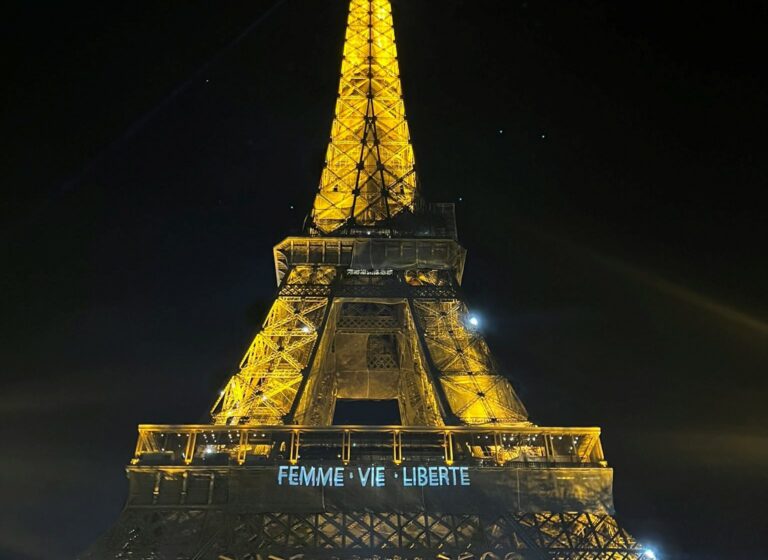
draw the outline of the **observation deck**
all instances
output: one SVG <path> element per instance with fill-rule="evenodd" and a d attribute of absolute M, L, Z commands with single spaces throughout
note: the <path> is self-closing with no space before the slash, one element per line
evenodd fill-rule
<path fill-rule="evenodd" d="M 128 508 L 164 507 L 211 508 L 216 510 L 270 512 L 291 510 L 303 515 L 334 511 L 431 512 L 460 515 L 520 512 L 582 511 L 602 515 L 613 513 L 612 486 L 613 472 L 604 459 L 599 428 L 541 427 L 525 424 L 491 426 L 314 426 L 140 425 L 135 455 L 127 469 L 130 486 Z M 371 486 L 368 473 L 376 473 L 378 486 Z"/>
<path fill-rule="evenodd" d="M 411 462 L 452 465 L 549 467 L 560 466 L 607 467 L 600 444 L 600 428 L 518 427 L 481 427 L 461 426 L 439 427 L 379 426 L 256 426 L 252 427 L 207 425 L 141 425 L 132 465 L 199 465 L 203 466 L 250 465 L 295 464 L 303 460 L 345 464 L 360 462 L 388 462 L 394 465 Z"/>

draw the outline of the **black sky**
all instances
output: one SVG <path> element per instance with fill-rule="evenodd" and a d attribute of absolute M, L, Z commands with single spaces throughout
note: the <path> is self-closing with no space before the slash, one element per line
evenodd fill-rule
<path fill-rule="evenodd" d="M 768 411 L 768 266 L 766 262 L 766 79 L 763 52 L 767 10 L 762 2 L 681 2 L 393 0 L 407 110 L 424 192 L 430 200 L 458 202 L 460 238 L 469 251 L 464 287 L 470 306 L 482 315 L 489 343 L 526 403 L 533 420 L 542 425 L 600 425 L 608 461 L 616 470 L 616 506 L 623 525 L 671 559 L 760 558 L 768 545 Z M 72 558 L 113 522 L 127 493 L 123 470 L 135 443 L 135 424 L 201 422 L 219 385 L 232 373 L 275 293 L 271 245 L 300 228 L 319 177 L 335 99 L 346 8 L 344 0 L 251 1 L 82 4 L 39 2 L 15 6 L 3 17 L 2 196 L 0 203 L 0 344 L 2 455 L 0 462 L 0 557 L 28 560 Z"/>

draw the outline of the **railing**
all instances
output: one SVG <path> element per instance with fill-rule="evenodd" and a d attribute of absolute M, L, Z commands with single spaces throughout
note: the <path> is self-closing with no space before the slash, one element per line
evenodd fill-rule
<path fill-rule="evenodd" d="M 540 466 L 606 466 L 600 442 L 600 428 L 545 428 L 532 426 L 487 428 L 483 427 L 334 426 L 326 427 L 292 426 L 237 427 L 221 425 L 140 425 L 133 465 L 206 465 L 210 466 L 275 464 L 287 461 L 294 464 L 304 461 L 337 462 L 343 464 L 364 461 L 390 462 L 396 465 L 415 462 L 441 464 Z"/>

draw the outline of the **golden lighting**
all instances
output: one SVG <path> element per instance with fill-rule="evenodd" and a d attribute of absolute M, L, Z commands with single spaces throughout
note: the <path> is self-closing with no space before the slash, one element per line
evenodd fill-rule
<path fill-rule="evenodd" d="M 244 558 L 418 558 L 464 559 L 528 557 L 640 560 L 644 549 L 613 520 L 612 472 L 604 458 L 599 428 L 539 427 L 529 422 L 526 410 L 482 336 L 482 319 L 469 313 L 460 292 L 466 252 L 457 240 L 453 204 L 418 201 L 414 161 L 402 96 L 390 3 L 386 0 L 351 0 L 339 91 L 325 164 L 305 235 L 287 237 L 273 248 L 278 294 L 262 326 L 212 407 L 210 425 L 141 425 L 133 458 L 128 468 L 129 499 L 117 525 L 82 560 L 125 557 Z M 298 495 L 282 484 L 279 469 L 304 471 L 321 463 L 341 474 L 341 482 L 334 491 L 306 487 Z M 462 471 L 462 491 L 454 496 L 405 483 L 407 470 L 432 473 Z M 403 489 L 387 495 L 377 482 L 374 494 L 353 473 L 364 465 L 389 477 L 387 485 Z M 339 412 L 343 401 L 363 401 L 357 424 Z M 375 425 L 374 403 L 390 405 L 391 425 Z"/>
<path fill-rule="evenodd" d="M 390 3 L 386 0 L 353 0 L 350 5 L 338 95 L 326 159 L 312 213 L 313 226 L 322 234 L 332 233 L 349 224 L 370 226 L 395 216 L 404 210 L 413 209 L 417 186 L 413 153 L 404 107 Z"/>

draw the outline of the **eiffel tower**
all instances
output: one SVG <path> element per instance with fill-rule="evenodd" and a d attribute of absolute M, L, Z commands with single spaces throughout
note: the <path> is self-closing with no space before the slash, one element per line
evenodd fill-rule
<path fill-rule="evenodd" d="M 406 560 L 653 559 L 653 552 L 640 546 L 613 518 L 612 471 L 605 462 L 598 428 L 542 427 L 532 423 L 509 381 L 498 368 L 460 294 L 466 250 L 458 243 L 453 203 L 427 203 L 420 195 L 401 87 L 390 0 L 350 0 L 340 84 L 328 148 L 318 190 L 303 235 L 286 238 L 273 249 L 278 293 L 261 329 L 212 407 L 210 425 L 140 425 L 134 457 L 127 468 L 128 501 L 117 523 L 80 558 L 84 559 L 180 560 L 395 559 Z"/>

